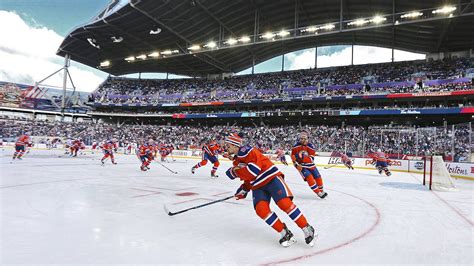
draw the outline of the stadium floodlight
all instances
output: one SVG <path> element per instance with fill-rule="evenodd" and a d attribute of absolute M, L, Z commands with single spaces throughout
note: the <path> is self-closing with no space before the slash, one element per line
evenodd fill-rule
<path fill-rule="evenodd" d="M 87 38 L 87 40 L 91 46 L 93 46 L 95 48 L 100 49 L 100 46 L 97 44 L 95 39 L 93 38 Z"/>
<path fill-rule="evenodd" d="M 173 55 L 174 54 L 178 54 L 179 52 L 179 50 L 172 50 Z"/>
<path fill-rule="evenodd" d="M 301 30 L 301 32 L 315 32 L 319 29 L 318 28 L 314 26 L 310 26 L 306 28 Z"/>
<path fill-rule="evenodd" d="M 100 63 L 100 67 L 109 67 L 110 66 L 110 62 L 111 61 L 108 60 L 104 61 Z"/>
<path fill-rule="evenodd" d="M 187 48 L 187 49 L 193 51 L 202 49 L 201 48 L 201 46 L 199 45 L 192 45 L 192 46 Z"/>
<path fill-rule="evenodd" d="M 270 32 L 268 32 L 260 36 L 262 38 L 267 39 L 271 39 L 276 35 Z"/>
<path fill-rule="evenodd" d="M 444 7 L 432 11 L 433 14 L 439 14 L 437 13 L 443 14 L 447 14 L 452 12 L 456 10 L 456 7 L 452 6 L 444 6 Z"/>
<path fill-rule="evenodd" d="M 400 16 L 400 18 L 404 19 L 407 18 L 415 18 L 419 17 L 423 15 L 423 14 L 424 13 L 415 11 L 413 12 L 407 13 Z"/>
<path fill-rule="evenodd" d="M 370 22 L 369 20 L 359 19 L 357 19 L 357 20 L 349 22 L 347 25 L 350 26 L 354 25 L 355 26 L 361 26 Z"/>
<path fill-rule="evenodd" d="M 147 57 L 147 55 L 143 54 L 136 57 L 138 59 L 145 60 Z"/>
<path fill-rule="evenodd" d="M 172 51 L 170 50 L 164 50 L 166 51 L 162 51 L 161 54 L 164 55 L 171 55 L 172 53 Z"/>
<path fill-rule="evenodd" d="M 285 37 L 291 34 L 289 33 L 291 32 L 284 30 L 282 30 L 275 35 L 277 35 L 281 37 Z"/>
<path fill-rule="evenodd" d="M 242 36 L 239 40 L 240 42 L 245 43 L 249 42 L 252 40 L 247 36 Z"/>
<path fill-rule="evenodd" d="M 147 55 L 150 57 L 154 57 L 155 58 L 159 57 L 160 53 L 158 52 L 152 52 L 152 53 Z"/>
<path fill-rule="evenodd" d="M 216 42 L 212 41 L 209 42 L 204 46 L 209 48 L 213 49 L 211 48 L 216 48 L 217 46 Z"/>
<path fill-rule="evenodd" d="M 130 62 L 135 60 L 135 57 L 134 56 L 130 56 L 130 57 L 125 58 L 125 62 L 126 61 Z"/>
<path fill-rule="evenodd" d="M 111 38 L 112 42 L 117 43 L 119 43 L 123 41 L 123 37 L 119 36 L 120 37 L 112 36 Z"/>
<path fill-rule="evenodd" d="M 374 16 L 370 21 L 376 24 L 379 24 L 387 20 L 386 18 L 378 15 L 376 16 Z"/>
<path fill-rule="evenodd" d="M 321 26 L 320 29 L 329 30 L 331 30 L 335 28 L 336 26 L 333 24 L 328 24 Z"/>
<path fill-rule="evenodd" d="M 229 45 L 233 45 L 237 43 L 238 41 L 237 40 L 233 38 L 229 38 L 225 43 Z"/>
<path fill-rule="evenodd" d="M 155 35 L 160 33 L 161 32 L 161 28 L 156 28 L 156 30 L 150 30 L 149 34 L 151 35 Z"/>

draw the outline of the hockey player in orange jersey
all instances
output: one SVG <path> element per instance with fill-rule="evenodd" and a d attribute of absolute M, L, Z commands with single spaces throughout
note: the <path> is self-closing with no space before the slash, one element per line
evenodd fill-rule
<path fill-rule="evenodd" d="M 302 132 L 300 135 L 300 139 L 294 146 L 292 150 L 291 157 L 294 165 L 305 181 L 314 192 L 321 198 L 325 198 L 327 194 L 323 189 L 323 181 L 321 176 L 314 162 L 314 158 L 316 155 L 315 148 L 313 144 L 309 142 L 309 134 L 306 132 Z"/>
<path fill-rule="evenodd" d="M 20 136 L 15 144 L 15 151 L 13 155 L 13 160 L 17 159 L 21 160 L 23 155 L 25 152 L 25 146 L 27 146 L 31 144 L 30 139 L 28 135 L 26 134 Z"/>
<path fill-rule="evenodd" d="M 207 165 L 207 161 L 209 161 L 214 164 L 213 165 L 211 172 L 211 177 L 216 178 L 219 176 L 216 173 L 216 172 L 220 164 L 218 157 L 219 152 L 221 149 L 219 145 L 214 141 L 212 141 L 202 147 L 202 161 L 192 167 L 191 171 L 194 175 L 196 169 L 200 167 Z"/>
<path fill-rule="evenodd" d="M 279 243 L 286 248 L 296 242 L 294 235 L 282 221 L 278 217 L 276 213 L 271 211 L 270 206 L 270 200 L 273 199 L 280 209 L 287 213 L 290 217 L 304 232 L 305 241 L 308 245 L 313 246 L 315 241 L 315 230 L 307 221 L 305 217 L 298 207 L 293 202 L 293 195 L 291 191 L 284 181 L 284 176 L 272 162 L 258 150 L 248 145 L 243 145 L 241 136 L 235 134 L 228 136 L 225 140 L 226 152 L 233 157 L 233 166 L 226 171 L 226 175 L 231 179 L 239 179 L 244 182 L 235 193 L 236 199 L 244 199 L 249 191 L 252 191 L 253 204 L 257 215 L 276 231 L 282 234 Z"/>

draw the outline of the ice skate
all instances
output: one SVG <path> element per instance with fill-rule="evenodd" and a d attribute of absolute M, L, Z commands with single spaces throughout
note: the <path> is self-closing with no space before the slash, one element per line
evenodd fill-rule
<path fill-rule="evenodd" d="M 304 233 L 305 239 L 306 244 L 307 244 L 312 247 L 314 246 L 314 243 L 318 235 L 315 232 L 314 228 L 310 225 L 309 224 L 303 228 L 302 229 Z"/>
<path fill-rule="evenodd" d="M 279 241 L 280 245 L 281 245 L 284 247 L 288 247 L 295 243 L 296 241 L 293 234 L 285 225 L 285 226 L 281 232 L 281 237 Z"/>

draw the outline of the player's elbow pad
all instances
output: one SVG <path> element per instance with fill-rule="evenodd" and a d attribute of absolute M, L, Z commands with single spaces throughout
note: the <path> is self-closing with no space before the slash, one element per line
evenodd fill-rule
<path fill-rule="evenodd" d="M 226 172 L 226 175 L 232 180 L 236 178 L 237 178 L 237 177 L 232 169 L 233 168 L 229 168 Z"/>

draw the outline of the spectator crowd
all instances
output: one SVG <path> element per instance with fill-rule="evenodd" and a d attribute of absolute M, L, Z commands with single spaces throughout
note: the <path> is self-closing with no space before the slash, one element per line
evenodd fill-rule
<path fill-rule="evenodd" d="M 428 62 L 424 61 L 389 63 L 367 65 L 349 66 L 321 69 L 311 69 L 229 77 L 222 80 L 213 80 L 198 78 L 161 80 L 117 78 L 108 78 L 89 98 L 89 102 L 124 104 L 146 104 L 192 102 L 201 102 L 233 100 L 268 99 L 282 98 L 311 97 L 318 95 L 330 96 L 414 92 L 430 92 L 472 89 L 472 81 L 454 81 L 465 76 L 467 71 L 473 68 L 473 59 L 460 58 L 432 61 Z M 450 83 L 435 83 L 428 85 L 422 85 L 423 81 L 430 80 L 445 80 L 447 79 L 454 80 Z M 368 84 L 376 85 L 369 88 Z"/>
<path fill-rule="evenodd" d="M 320 125 L 316 126 L 310 125 L 301 127 L 293 125 L 244 127 L 238 126 L 231 127 L 218 125 L 210 127 L 204 126 L 172 126 L 150 125 L 134 125 L 126 124 L 119 126 L 114 124 L 83 122 L 68 123 L 64 122 L 27 121 L 0 119 L 0 137 L 5 141 L 14 141 L 21 134 L 27 134 L 34 137 L 40 142 L 46 142 L 47 138 L 74 139 L 81 138 L 87 144 L 114 138 L 123 146 L 127 143 L 134 143 L 152 138 L 161 143 L 170 143 L 183 149 L 198 149 L 205 143 L 211 140 L 222 141 L 226 135 L 232 132 L 242 132 L 246 142 L 259 147 L 265 150 L 274 151 L 279 148 L 289 151 L 296 141 L 301 131 L 308 131 L 318 152 L 344 151 L 360 156 L 381 148 L 385 153 L 403 155 L 424 155 L 441 154 L 448 158 L 454 157 L 456 161 L 466 160 L 470 157 L 472 128 L 467 124 L 455 125 L 454 130 L 450 127 L 434 127 L 424 128 L 402 127 L 398 128 L 350 126 L 341 127 Z"/>

